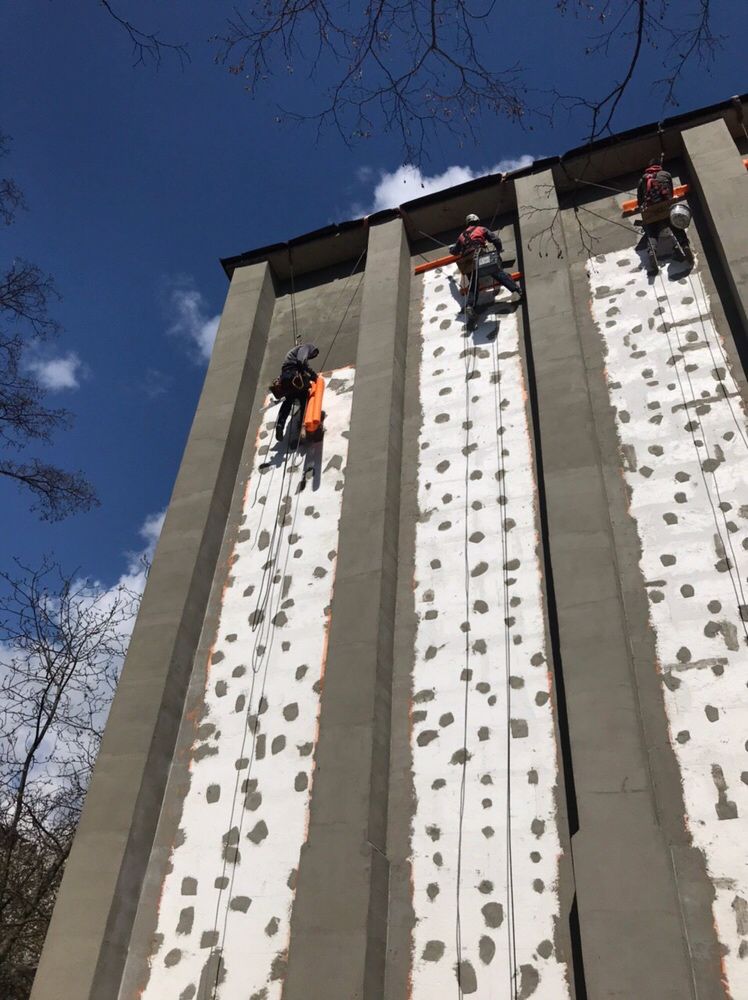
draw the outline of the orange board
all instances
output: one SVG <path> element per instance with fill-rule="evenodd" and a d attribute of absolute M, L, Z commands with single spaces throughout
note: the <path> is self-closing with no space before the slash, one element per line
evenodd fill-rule
<path fill-rule="evenodd" d="M 454 262 L 458 259 L 456 255 L 450 255 L 415 266 L 414 274 L 420 274 L 429 271 L 438 267 L 447 265 Z"/>
<path fill-rule="evenodd" d="M 322 422 L 322 403 L 325 385 L 325 379 L 319 375 L 309 388 L 309 396 L 306 407 L 304 419 L 304 426 L 307 434 L 315 434 L 319 429 Z"/>
<path fill-rule="evenodd" d="M 632 199 L 624 202 L 622 206 L 622 215 L 633 213 L 639 210 L 638 199 Z M 677 200 L 686 196 L 689 191 L 689 185 L 681 185 L 674 188 L 673 196 L 673 200 Z"/>

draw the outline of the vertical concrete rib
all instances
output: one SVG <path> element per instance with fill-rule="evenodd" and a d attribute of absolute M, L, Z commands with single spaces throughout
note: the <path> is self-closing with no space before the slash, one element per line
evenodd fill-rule
<path fill-rule="evenodd" d="M 633 676 L 628 635 L 594 416 L 572 294 L 570 270 L 552 172 L 548 171 L 516 180 L 516 187 L 522 245 L 522 264 L 528 296 L 527 312 L 533 356 L 551 563 L 554 577 L 560 653 L 562 659 L 579 827 L 572 840 L 575 881 L 588 996 L 593 1000 L 623 996 L 646 1000 L 681 1000 L 694 995 L 670 856 L 659 824 Z"/>
<path fill-rule="evenodd" d="M 682 136 L 692 184 L 697 190 L 711 236 L 715 245 L 740 317 L 744 337 L 748 337 L 748 243 L 745 237 L 748 218 L 748 173 L 724 119 L 720 119 L 683 131 Z"/>
<path fill-rule="evenodd" d="M 154 836 L 192 664 L 200 632 L 246 432 L 275 299 L 268 266 L 264 263 L 238 269 L 234 274 L 202 392 L 168 510 L 73 848 L 68 863 L 32 993 L 33 1000 L 111 1000 L 117 993 L 139 894 Z"/>
<path fill-rule="evenodd" d="M 386 842 L 391 689 L 396 585 L 403 398 L 409 295 L 410 266 L 406 236 L 400 219 L 371 228 L 364 284 L 346 479 L 341 516 L 339 550 L 320 721 L 308 840 L 302 852 L 291 929 L 289 964 L 283 1000 L 324 997 L 328 1000 L 379 1000 L 383 993 L 389 869 Z"/>

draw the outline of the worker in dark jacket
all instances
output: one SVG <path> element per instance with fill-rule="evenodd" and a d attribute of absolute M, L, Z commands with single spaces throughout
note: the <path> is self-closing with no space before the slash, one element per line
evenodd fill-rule
<path fill-rule="evenodd" d="M 296 347 L 289 351 L 281 367 L 280 381 L 285 391 L 284 397 L 280 407 L 276 424 L 276 440 L 282 440 L 286 421 L 292 409 L 294 402 L 298 401 L 303 413 L 308 397 L 309 388 L 312 382 L 317 380 L 318 374 L 309 366 L 309 361 L 318 356 L 319 352 L 318 348 L 309 342 Z"/>
<path fill-rule="evenodd" d="M 517 302 L 523 299 L 522 290 L 503 268 L 501 259 L 502 243 L 498 234 L 481 225 L 478 216 L 472 213 L 466 216 L 466 227 L 453 246 L 449 248 L 451 253 L 459 258 L 457 262 L 459 270 L 470 277 L 467 308 L 468 314 L 474 314 L 480 289 L 477 275 L 473 276 L 476 256 L 488 248 L 488 244 L 492 244 L 497 253 L 497 265 L 489 271 L 482 271 L 480 276 L 487 275 L 518 296 Z"/>
<path fill-rule="evenodd" d="M 654 250 L 657 240 L 663 231 L 669 230 L 673 236 L 675 257 L 679 260 L 687 260 L 692 264 L 694 259 L 687 232 L 670 224 L 669 208 L 673 201 L 673 184 L 672 175 L 663 168 L 660 160 L 652 159 L 644 172 L 637 189 L 638 204 L 642 214 L 642 227 L 648 243 L 649 259 L 648 274 L 657 275 L 659 268 Z"/>

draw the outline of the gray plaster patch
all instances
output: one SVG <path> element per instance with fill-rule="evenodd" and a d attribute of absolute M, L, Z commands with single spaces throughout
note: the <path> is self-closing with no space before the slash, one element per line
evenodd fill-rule
<path fill-rule="evenodd" d="M 503 906 L 497 902 L 489 902 L 482 906 L 481 910 L 487 927 L 494 929 L 500 927 L 504 920 Z"/>
<path fill-rule="evenodd" d="M 520 987 L 518 1000 L 526 1000 L 534 994 L 539 984 L 540 980 L 539 974 L 536 968 L 529 964 L 523 964 L 520 968 Z"/>
<path fill-rule="evenodd" d="M 268 829 L 264 821 L 265 820 L 260 820 L 247 835 L 247 838 L 253 843 L 257 845 L 261 843 L 268 835 Z"/>
<path fill-rule="evenodd" d="M 463 994 L 472 994 L 477 992 L 478 987 L 476 974 L 474 969 L 469 960 L 463 959 L 459 964 L 457 972 L 458 983 Z"/>
<path fill-rule="evenodd" d="M 432 940 L 427 942 L 422 954 L 422 959 L 431 962 L 437 962 L 443 957 L 445 949 L 444 941 Z"/>
<path fill-rule="evenodd" d="M 176 930 L 176 934 L 188 935 L 191 933 L 194 921 L 195 910 L 193 906 L 185 907 L 181 910 Z"/>
<path fill-rule="evenodd" d="M 482 935 L 479 941 L 479 956 L 482 963 L 489 966 L 495 956 L 496 946 L 492 938 L 486 935 Z"/>

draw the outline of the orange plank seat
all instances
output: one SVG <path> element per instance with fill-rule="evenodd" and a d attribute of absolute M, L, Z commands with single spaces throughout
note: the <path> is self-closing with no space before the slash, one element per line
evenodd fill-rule
<path fill-rule="evenodd" d="M 641 210 L 636 198 L 624 202 L 622 206 L 622 215 L 631 214 Z M 689 192 L 689 187 L 687 184 L 675 187 L 673 193 L 673 201 L 674 201 L 684 198 Z"/>
<path fill-rule="evenodd" d="M 322 425 L 322 405 L 325 385 L 325 381 L 322 376 L 318 376 L 317 380 L 312 383 L 309 390 L 309 395 L 305 411 L 304 420 L 304 427 L 307 434 L 310 435 L 317 433 Z"/>

